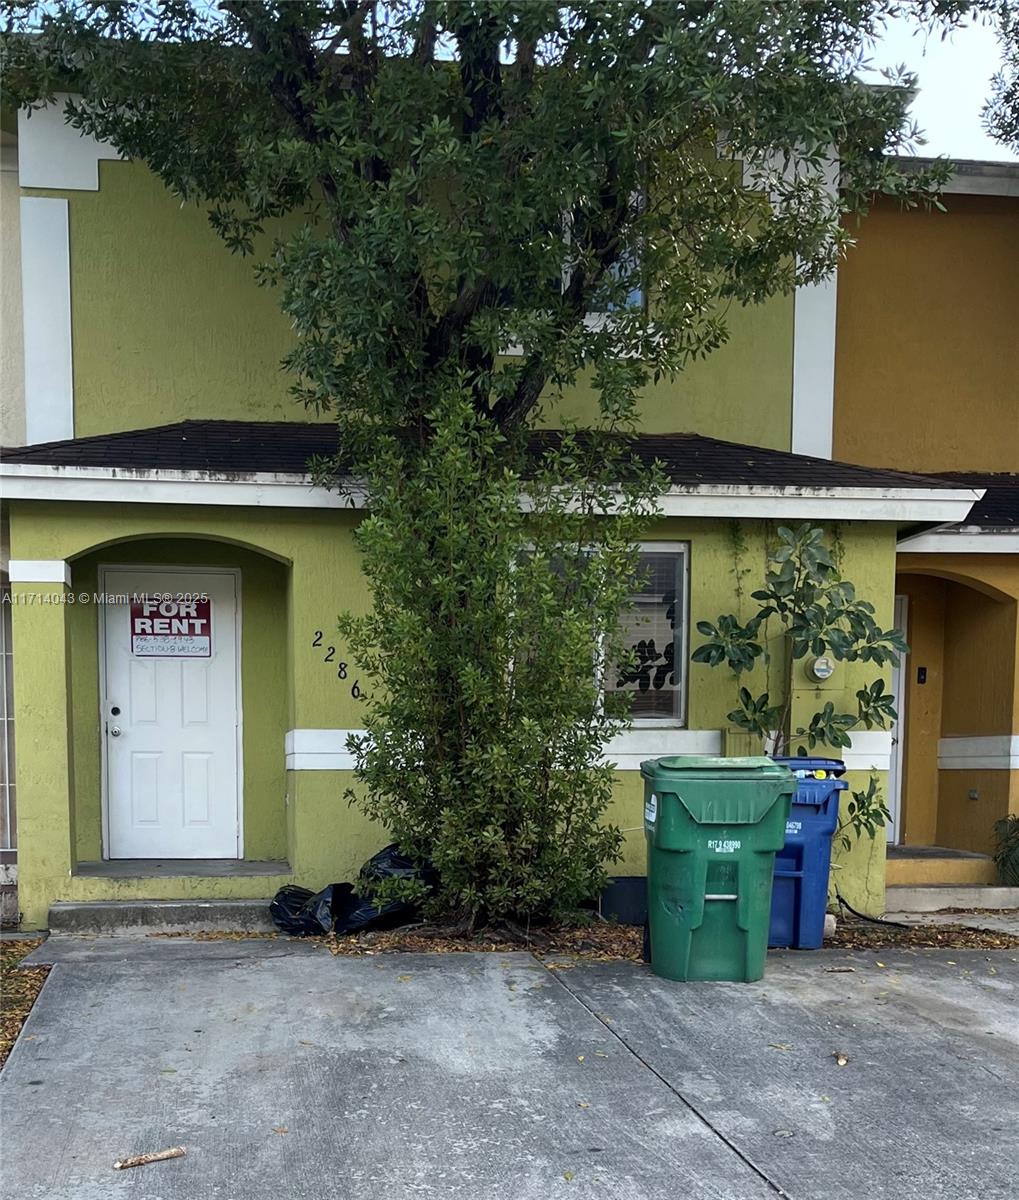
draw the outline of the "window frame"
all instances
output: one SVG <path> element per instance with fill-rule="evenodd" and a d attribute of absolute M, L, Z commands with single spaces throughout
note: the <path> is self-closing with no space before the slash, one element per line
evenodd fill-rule
<path fill-rule="evenodd" d="M 677 691 L 678 695 L 676 715 L 669 717 L 631 717 L 629 727 L 635 729 L 671 729 L 686 728 L 688 723 L 689 655 L 690 633 L 689 619 L 690 611 L 690 569 L 691 545 L 690 541 L 666 540 L 643 540 L 635 545 L 639 553 L 672 553 L 678 555 L 680 562 L 679 581 L 677 587 L 677 603 L 679 607 L 679 633 L 677 650 L 682 652 L 682 667 Z M 603 694 L 607 693 L 603 686 Z"/>

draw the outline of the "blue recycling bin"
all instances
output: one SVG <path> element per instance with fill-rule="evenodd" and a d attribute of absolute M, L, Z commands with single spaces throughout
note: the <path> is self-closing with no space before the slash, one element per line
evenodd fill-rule
<path fill-rule="evenodd" d="M 844 762 L 824 758 L 792 757 L 773 759 L 794 772 L 798 784 L 787 823 L 784 848 L 776 854 L 769 931 L 769 948 L 817 949 L 822 946 L 833 835 L 837 825 L 840 794 L 848 785 L 842 777 L 846 770 Z"/>

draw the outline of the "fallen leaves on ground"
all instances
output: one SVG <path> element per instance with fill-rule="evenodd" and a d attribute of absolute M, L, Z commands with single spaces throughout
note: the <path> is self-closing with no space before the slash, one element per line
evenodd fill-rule
<path fill-rule="evenodd" d="M 483 930 L 467 935 L 442 926 L 420 926 L 385 932 L 370 932 L 357 935 L 329 935 L 319 939 L 334 955 L 365 956 L 395 951 L 440 953 L 499 952 L 529 951 L 540 958 L 564 955 L 588 961 L 642 961 L 643 932 L 639 927 L 604 923 L 578 927 L 544 927 L 519 936 L 496 930 Z"/>
<path fill-rule="evenodd" d="M 277 931 L 231 931 L 197 930 L 195 931 L 159 931 L 146 934 L 150 938 L 173 939 L 186 939 L 197 941 L 242 940 L 259 939 L 275 940 L 281 936 Z"/>
<path fill-rule="evenodd" d="M 43 939 L 0 939 L 0 1068 L 5 1062 L 47 976 L 50 967 L 18 968 L 17 964 L 29 953 L 43 943 Z"/>
<path fill-rule="evenodd" d="M 1019 949 L 1019 936 L 997 931 L 971 929 L 964 926 L 951 924 L 898 926 L 889 924 L 885 925 L 871 922 L 840 920 L 833 937 L 824 941 L 827 948 L 880 950 L 887 949 L 937 948 L 942 949 Z"/>

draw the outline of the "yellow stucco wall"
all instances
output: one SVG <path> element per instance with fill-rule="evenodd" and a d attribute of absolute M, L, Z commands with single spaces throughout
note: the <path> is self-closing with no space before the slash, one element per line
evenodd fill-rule
<path fill-rule="evenodd" d="M 975 766 L 937 769 L 938 743 L 940 738 L 1007 737 L 1019 732 L 1019 555 L 900 555 L 897 591 L 909 597 L 909 614 L 906 704 L 906 767 L 904 781 L 904 841 L 909 844 L 930 844 L 988 854 L 994 849 L 993 824 L 1008 812 L 1019 811 L 1019 771 Z M 918 666 L 927 667 L 928 684 L 918 685 L 916 675 Z"/>
<path fill-rule="evenodd" d="M 857 239 L 839 273 L 835 390 L 834 456 L 843 460 L 922 471 L 953 470 L 1019 471 L 1019 338 L 1015 337 L 1019 301 L 1019 198 L 945 195 L 947 212 L 902 211 L 891 201 L 881 200 L 853 232 Z"/>

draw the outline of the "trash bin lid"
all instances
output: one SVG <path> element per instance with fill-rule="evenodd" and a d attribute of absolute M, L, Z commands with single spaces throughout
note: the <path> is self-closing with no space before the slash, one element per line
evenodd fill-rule
<path fill-rule="evenodd" d="M 771 760 L 789 768 L 800 778 L 808 778 L 823 779 L 831 776 L 839 777 L 845 774 L 846 768 L 844 761 L 829 758 L 806 756 L 794 756 L 786 757 L 776 756 Z"/>
<path fill-rule="evenodd" d="M 765 774 L 783 774 L 787 768 L 782 761 L 763 756 L 730 757 L 697 755 L 670 755 L 648 760 L 641 763 L 641 772 L 646 776 L 656 773 L 680 773 L 690 771 L 715 773 L 722 771 L 749 771 Z"/>

